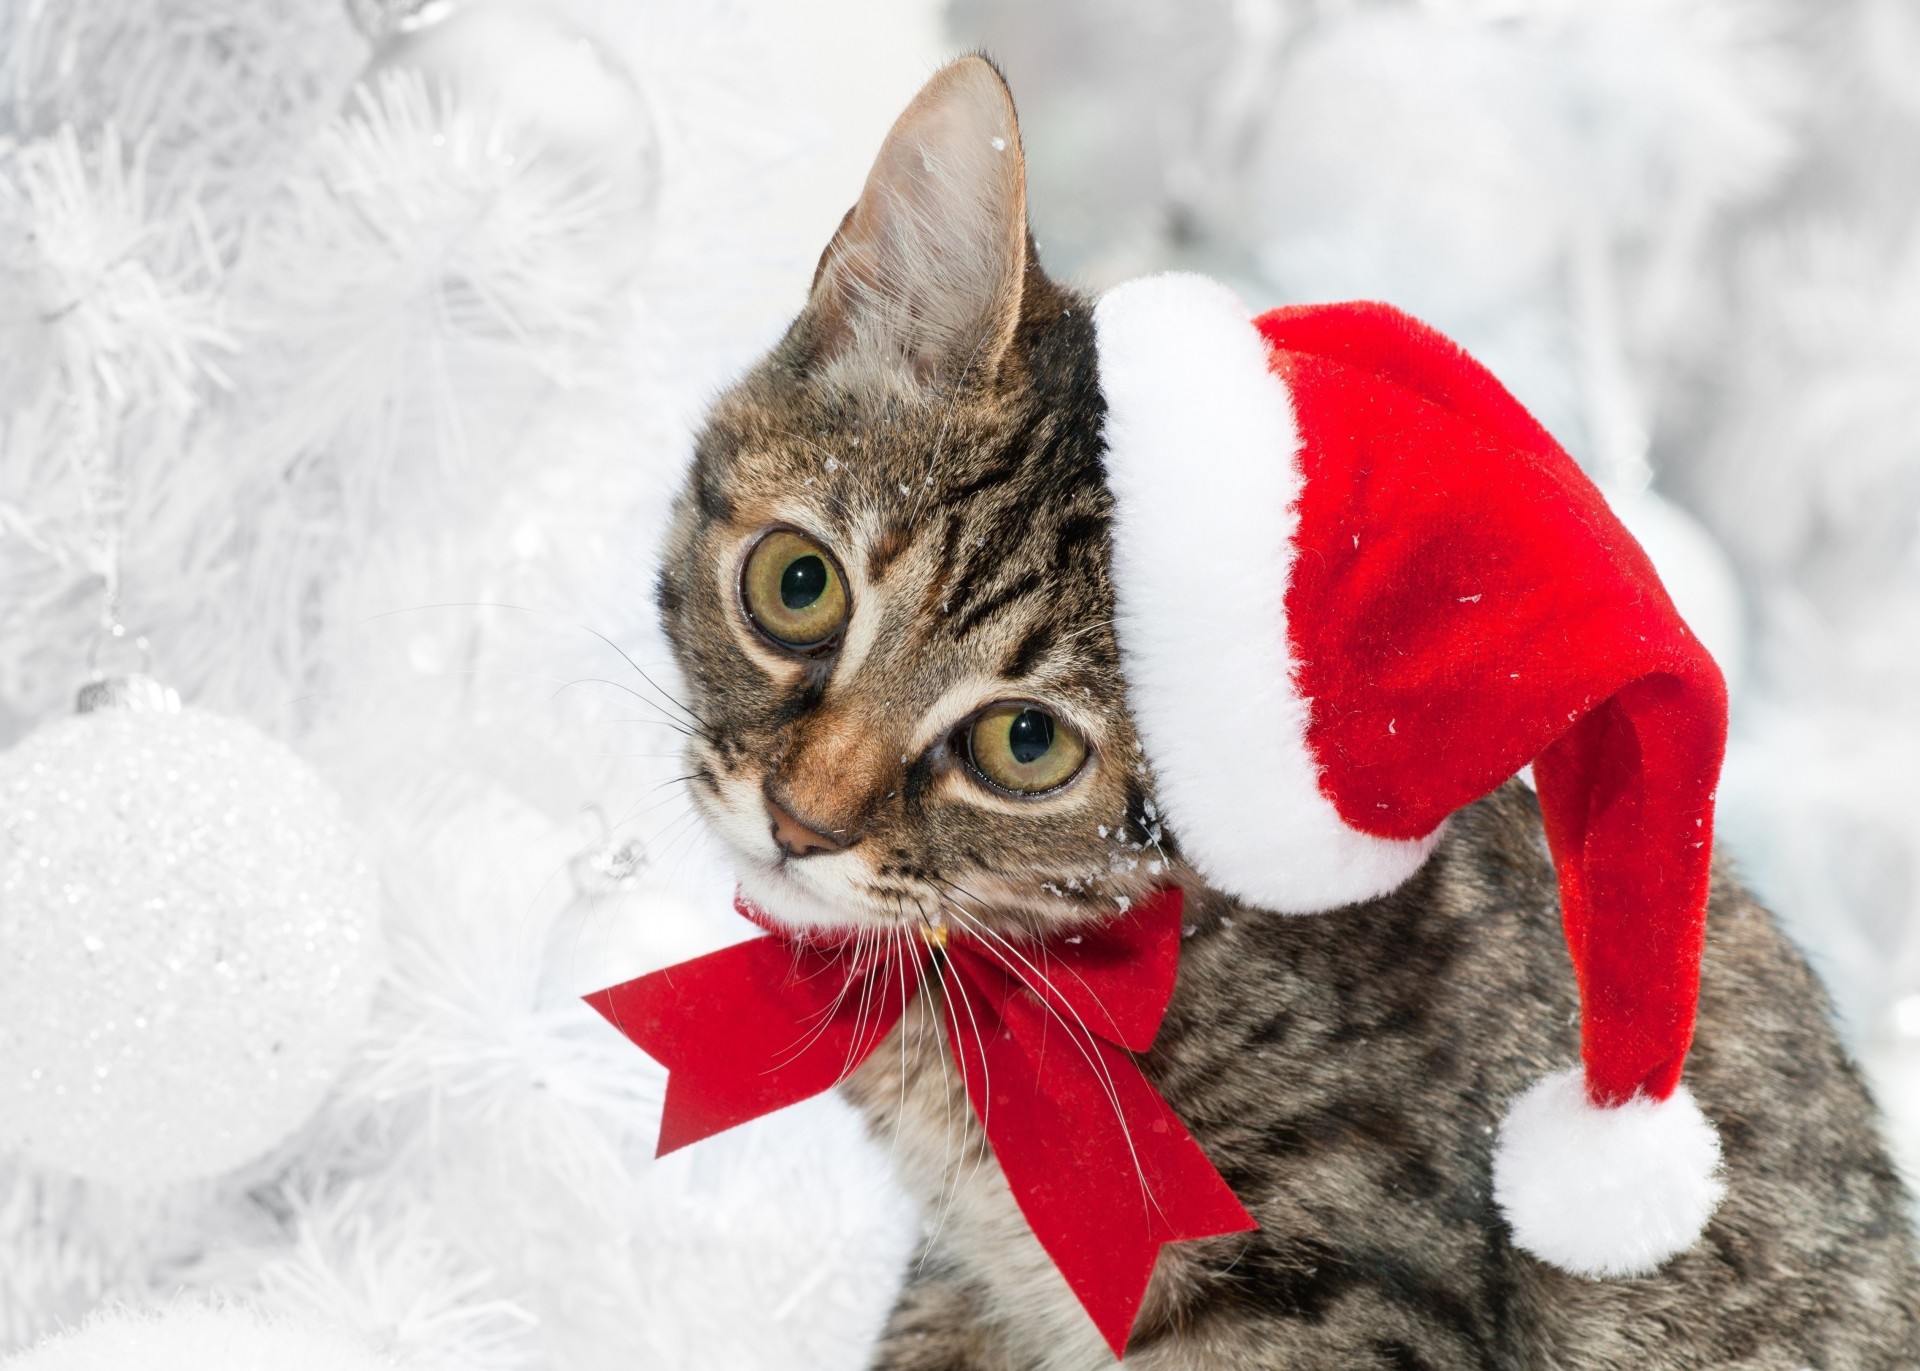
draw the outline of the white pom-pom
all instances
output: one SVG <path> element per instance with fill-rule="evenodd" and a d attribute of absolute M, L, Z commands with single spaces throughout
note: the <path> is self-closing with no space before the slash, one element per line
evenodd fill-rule
<path fill-rule="evenodd" d="M 1639 1097 L 1617 1107 L 1599 1108 L 1588 1099 L 1582 1074 L 1578 1068 L 1546 1077 L 1510 1103 L 1493 1156 L 1493 1194 L 1520 1248 L 1571 1273 L 1595 1278 L 1648 1275 L 1698 1239 L 1723 1194 L 1718 1136 L 1683 1085 L 1663 1102 Z"/>

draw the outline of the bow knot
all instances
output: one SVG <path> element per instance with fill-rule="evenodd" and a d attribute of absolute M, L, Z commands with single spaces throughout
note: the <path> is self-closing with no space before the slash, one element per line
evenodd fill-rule
<path fill-rule="evenodd" d="M 788 931 L 742 899 L 735 906 L 770 934 L 587 996 L 588 1003 L 669 1070 L 659 1145 L 660 1155 L 829 1089 L 858 1067 L 892 1030 L 931 965 L 942 984 L 946 1038 L 973 1109 L 1029 1226 L 1117 1356 L 1122 1354 L 1162 1244 L 1246 1231 L 1257 1226 L 1131 1055 L 1150 1050 L 1174 988 L 1181 937 L 1182 893 L 1172 887 L 1102 926 L 1065 938 L 1027 940 L 933 923 L 879 938 Z"/>

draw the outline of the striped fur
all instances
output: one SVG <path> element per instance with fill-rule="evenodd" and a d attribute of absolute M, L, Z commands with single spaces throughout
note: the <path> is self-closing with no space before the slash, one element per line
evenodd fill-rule
<path fill-rule="evenodd" d="M 1101 917 L 1165 879 L 1188 887 L 1191 931 L 1166 1027 L 1143 1065 L 1259 1220 L 1258 1233 L 1183 1245 L 1164 1254 L 1125 1365 L 1142 1368 L 1887 1368 L 1920 1366 L 1920 1298 L 1905 1196 L 1879 1141 L 1871 1103 L 1837 1041 L 1821 989 L 1767 915 L 1723 871 L 1713 894 L 1699 1033 L 1688 1081 L 1725 1142 L 1729 1194 L 1700 1244 L 1648 1280 L 1580 1281 L 1513 1250 L 1487 1191 L 1492 1132 L 1508 1099 L 1542 1074 L 1578 1060 L 1576 999 L 1536 805 L 1515 785 L 1458 815 L 1427 867 L 1394 894 L 1320 918 L 1286 920 L 1208 890 L 1181 857 L 1135 735 L 1112 629 L 1110 506 L 1102 469 L 1102 406 L 1087 302 L 1045 278 L 1024 235 L 1024 205 L 1000 163 L 985 190 L 922 174 L 952 165 L 912 141 L 978 135 L 1012 113 L 975 59 L 943 74 L 896 128 L 867 197 L 910 175 L 920 212 L 910 252 L 890 263 L 885 214 L 851 215 L 823 265 L 812 303 L 766 360 L 715 405 L 677 508 L 657 596 L 699 723 L 688 749 L 695 805 L 735 852 L 746 889 L 785 919 L 874 926 L 942 919 L 1005 931 L 1054 932 Z M 891 1371 L 1065 1371 L 1112 1360 L 1021 1221 L 962 1094 L 928 994 L 845 1087 L 925 1204 L 928 1234 L 872 1365 Z M 781 653 L 755 635 L 739 607 L 740 562 L 757 534 L 775 524 L 802 528 L 835 554 L 855 604 L 845 639 L 824 656 Z M 954 729 L 979 705 L 1004 698 L 1042 703 L 1081 728 L 1093 751 L 1079 778 L 1053 795 L 1015 801 L 971 781 L 955 752 Z M 938 281 L 852 298 L 832 284 L 849 259 L 896 283 L 941 221 L 940 196 L 974 194 L 1020 224 L 1018 234 L 969 233 L 953 250 L 1012 253 L 1013 268 L 946 271 Z M 845 850 L 790 860 L 772 842 L 764 796 L 779 794 Z M 990 281 L 989 299 L 940 298 L 970 281 Z"/>

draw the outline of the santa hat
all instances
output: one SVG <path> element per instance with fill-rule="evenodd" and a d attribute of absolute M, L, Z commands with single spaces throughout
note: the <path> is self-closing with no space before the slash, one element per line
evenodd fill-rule
<path fill-rule="evenodd" d="M 1581 1000 L 1583 1067 L 1545 1078 L 1509 1104 L 1493 1155 L 1493 1192 L 1520 1246 L 1569 1271 L 1592 1276 L 1644 1275 L 1697 1240 L 1722 1193 L 1717 1136 L 1679 1080 L 1694 1026 L 1710 862 L 1713 798 L 1725 741 L 1726 689 L 1713 661 L 1682 622 L 1650 563 L 1589 480 L 1494 377 L 1444 337 L 1389 307 L 1369 303 L 1285 308 L 1255 318 L 1220 284 L 1173 274 L 1132 282 L 1104 296 L 1095 317 L 1106 426 L 1119 635 L 1134 713 L 1180 848 L 1208 882 L 1257 906 L 1295 915 L 1329 910 L 1389 893 L 1421 868 L 1449 816 L 1532 764 Z"/>

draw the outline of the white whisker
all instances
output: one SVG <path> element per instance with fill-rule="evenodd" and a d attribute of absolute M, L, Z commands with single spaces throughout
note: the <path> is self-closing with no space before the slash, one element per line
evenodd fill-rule
<path fill-rule="evenodd" d="M 1025 956 L 1014 943 L 968 912 L 955 901 L 949 907 L 977 935 L 1003 949 L 1007 955 L 1017 959 L 1022 967 L 1006 966 L 1055 1021 L 1059 1022 L 1082 1057 L 1094 1071 L 1126 1142 L 1144 1202 L 1157 1211 L 1160 1207 L 1144 1170 L 1112 1075 L 1093 1040 L 1098 1036 L 1086 1024 L 1076 1009 L 1061 997 L 1049 978 Z M 1028 971 L 1039 980 L 1039 985 L 1028 979 Z M 1061 1013 L 1062 1009 L 1073 1017 L 1071 1022 Z M 1042 986 L 1053 995 L 1042 994 Z"/>

